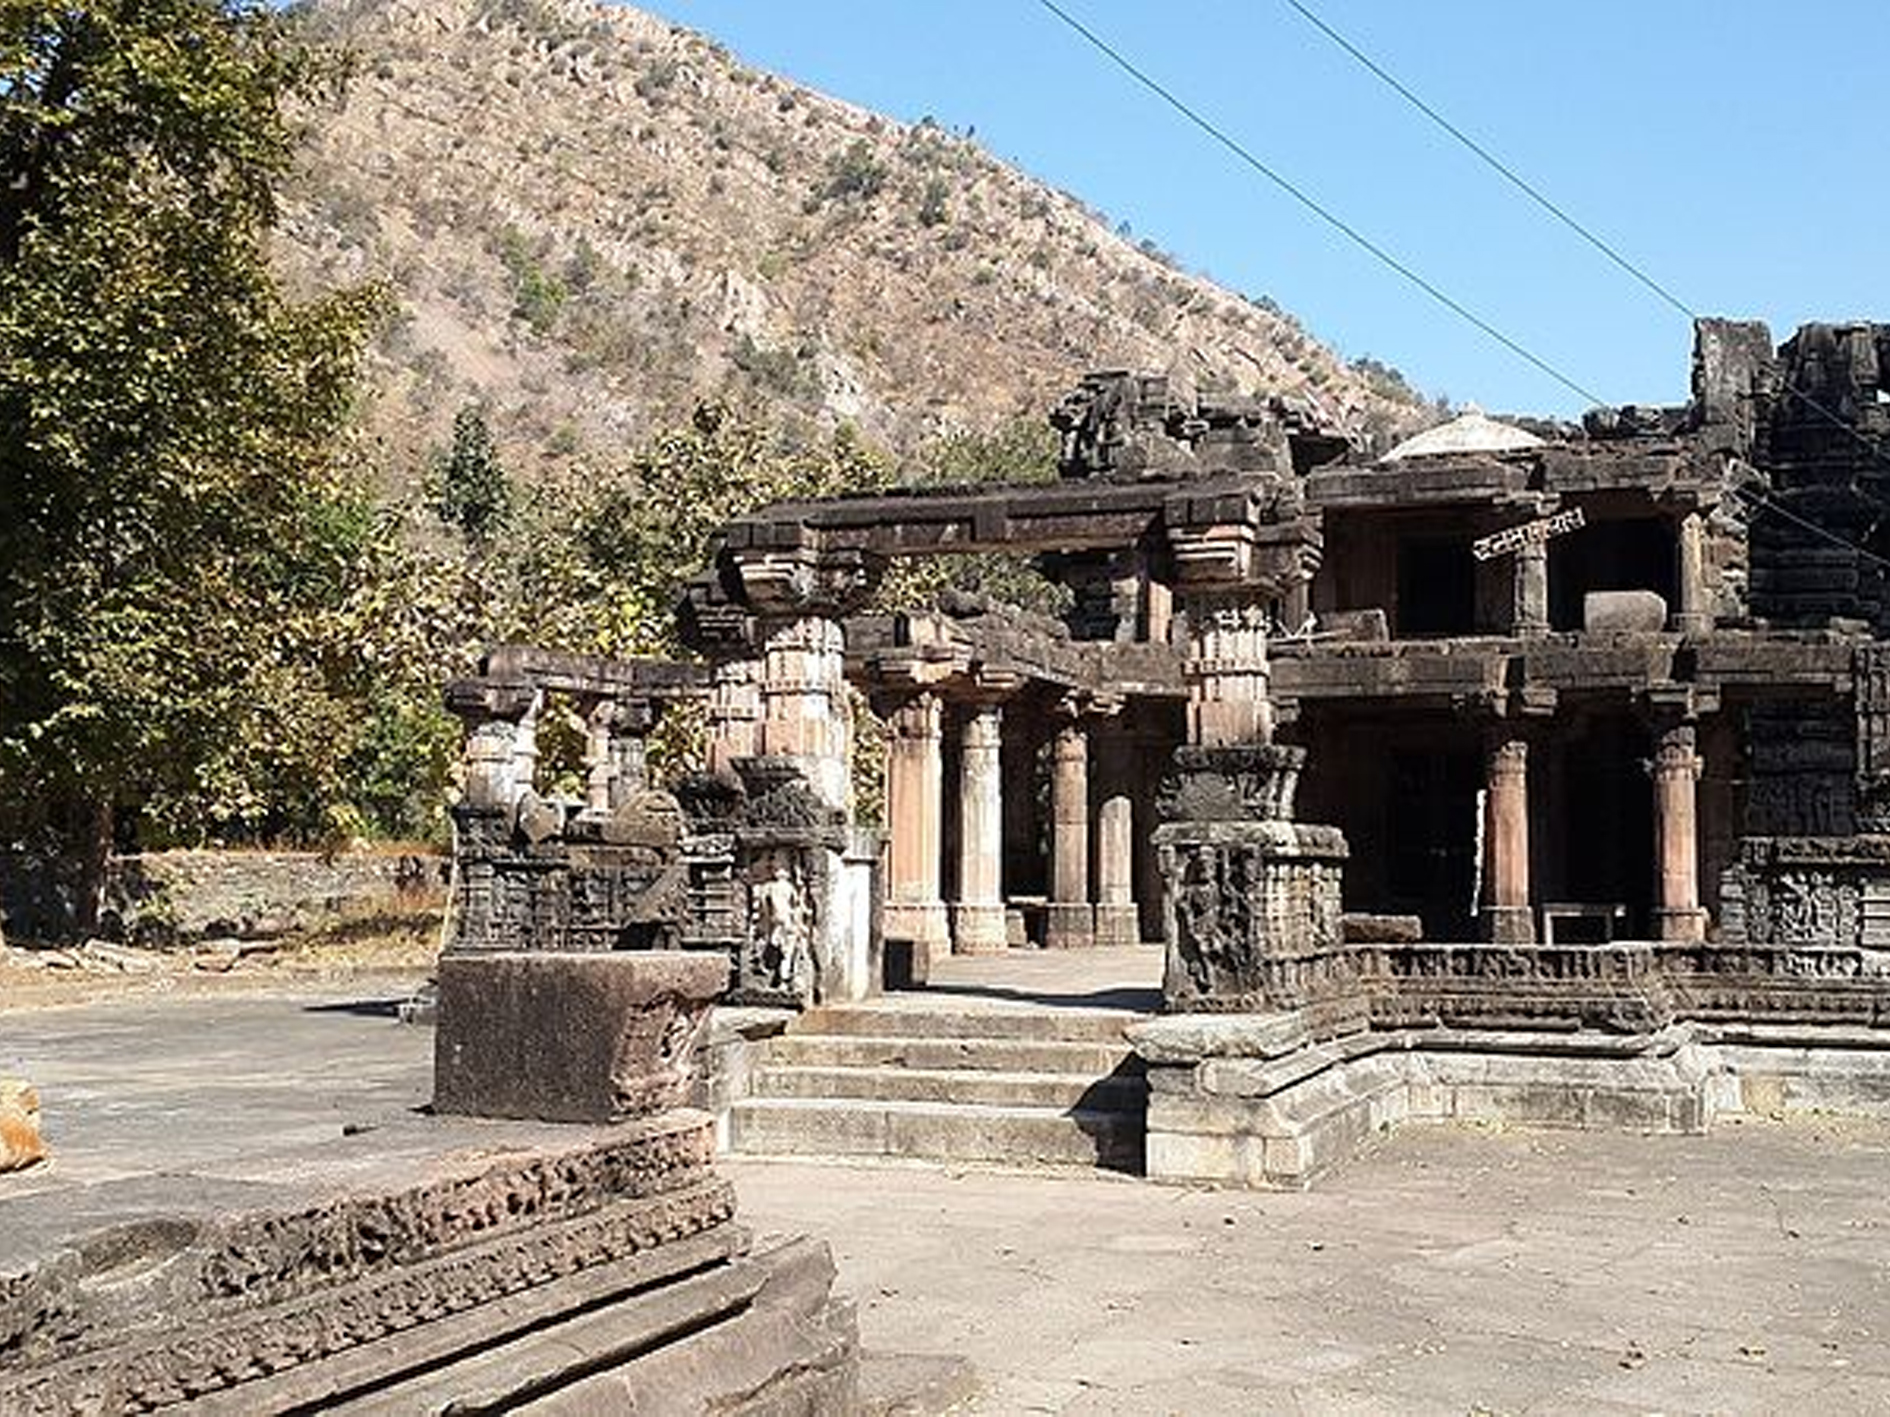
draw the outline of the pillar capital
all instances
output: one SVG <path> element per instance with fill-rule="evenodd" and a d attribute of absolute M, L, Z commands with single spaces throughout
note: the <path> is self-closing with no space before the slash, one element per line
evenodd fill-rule
<path fill-rule="evenodd" d="M 838 619 L 860 607 L 876 587 L 884 571 L 883 559 L 856 548 L 825 549 L 805 540 L 799 544 L 724 552 L 744 601 L 760 616 L 780 618 L 811 616 Z"/>

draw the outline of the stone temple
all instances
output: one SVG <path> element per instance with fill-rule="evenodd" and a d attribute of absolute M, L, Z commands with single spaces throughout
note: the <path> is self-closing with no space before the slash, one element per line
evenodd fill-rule
<path fill-rule="evenodd" d="M 447 692 L 467 731 L 447 948 L 439 963 L 432 1107 L 257 1158 L 13 1199 L 0 1241 L 0 1411 L 712 1411 L 766 1415 L 855 1410 L 860 1400 L 857 1322 L 818 1240 L 757 1240 L 713 1164 L 717 1147 L 1109 1164 L 1164 1180 L 1298 1188 L 1391 1126 L 1450 1118 L 1673 1133 L 1737 1112 L 1890 1106 L 1890 326 L 1808 326 L 1777 350 L 1762 325 L 1703 321 L 1685 407 L 1598 410 L 1577 427 L 1462 417 L 1375 457 L 1306 402 L 1192 395 L 1159 378 L 1095 374 L 1059 406 L 1060 481 L 775 505 L 730 525 L 679 610 L 696 663 L 608 662 L 510 646 Z M 871 592 L 897 557 L 1025 552 L 1069 593 L 1062 620 L 959 594 L 929 613 L 866 614 Z M 1159 1008 L 1095 1007 L 1096 994 L 1054 982 L 1161 941 Z M 686 703 L 707 717 L 705 769 L 659 786 L 646 757 L 663 715 Z M 883 831 L 855 810 L 859 698 L 886 724 Z M 539 768 L 539 729 L 552 716 L 585 728 L 584 792 L 560 795 Z"/>
<path fill-rule="evenodd" d="M 507 648 L 450 693 L 469 740 L 451 953 L 717 950 L 730 960 L 729 1003 L 823 1012 L 925 984 L 946 957 L 1165 943 L 1161 1013 L 1127 1030 L 1147 1092 L 1141 1162 L 1153 1177 L 1296 1186 L 1386 1125 L 1444 1115 L 1690 1131 L 1763 1098 L 1869 1107 L 1890 1092 L 1890 458 L 1890 327 L 1809 325 L 1778 349 L 1762 324 L 1700 321 L 1686 405 L 1594 410 L 1579 425 L 1500 422 L 1473 412 L 1375 457 L 1303 400 L 1217 398 L 1125 372 L 1091 375 L 1051 415 L 1063 439 L 1059 482 L 777 504 L 729 525 L 679 611 L 700 664 L 606 663 Z M 896 558 L 1026 552 L 1071 595 L 1060 621 L 961 594 L 931 613 L 867 615 L 867 598 Z M 561 801 L 535 789 L 536 725 L 553 697 L 581 712 L 591 731 L 587 796 Z M 708 769 L 658 791 L 645 777 L 644 742 L 662 712 L 682 700 L 705 706 Z M 884 832 L 859 825 L 853 804 L 854 690 L 887 724 Z"/>

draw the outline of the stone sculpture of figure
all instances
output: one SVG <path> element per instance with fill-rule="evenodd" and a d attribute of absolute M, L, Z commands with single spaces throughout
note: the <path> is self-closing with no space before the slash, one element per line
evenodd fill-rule
<path fill-rule="evenodd" d="M 805 930 L 800 915 L 798 893 L 786 865 L 777 865 L 771 877 L 760 885 L 755 892 L 758 926 L 765 961 L 771 953 L 774 959 L 774 986 L 781 988 L 794 988 L 806 950 Z"/>

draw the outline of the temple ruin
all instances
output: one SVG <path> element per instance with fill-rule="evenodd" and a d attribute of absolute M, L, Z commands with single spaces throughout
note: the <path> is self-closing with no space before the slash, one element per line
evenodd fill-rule
<path fill-rule="evenodd" d="M 922 986 L 941 957 L 1165 942 L 1164 1014 L 1130 1030 L 1148 1074 L 1148 1172 L 1166 1177 L 1298 1185 L 1372 1129 L 1410 1117 L 1487 1114 L 1580 1124 L 1697 1130 L 1767 1087 L 1870 1106 L 1890 1098 L 1881 1029 L 1890 1016 L 1890 471 L 1880 447 L 1890 423 L 1890 327 L 1810 325 L 1778 349 L 1763 325 L 1699 323 L 1687 405 L 1593 410 L 1577 425 L 1465 416 L 1376 455 L 1302 399 L 1219 397 L 1125 372 L 1091 375 L 1052 414 L 1063 441 L 1058 482 L 776 504 L 731 524 L 679 612 L 699 665 L 610 664 L 507 649 L 450 694 L 469 740 L 451 951 L 715 949 L 730 959 L 732 1001 L 806 1009 Z M 934 611 L 869 616 L 868 596 L 895 558 L 1025 552 L 1071 593 L 1061 621 L 959 594 Z M 552 693 L 577 704 L 593 732 L 588 795 L 563 801 L 534 787 L 534 724 Z M 707 769 L 658 791 L 646 780 L 641 743 L 658 714 L 682 699 L 705 708 Z M 851 800 L 852 687 L 887 724 L 884 833 L 860 826 Z"/>

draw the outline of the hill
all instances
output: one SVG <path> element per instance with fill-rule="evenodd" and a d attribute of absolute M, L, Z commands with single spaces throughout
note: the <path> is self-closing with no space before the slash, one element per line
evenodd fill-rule
<path fill-rule="evenodd" d="M 457 409 L 480 401 L 514 465 L 529 473 L 617 453 L 711 397 L 759 408 L 772 423 L 802 432 L 851 424 L 869 441 L 902 453 L 942 434 L 1037 420 L 1083 370 L 1100 367 L 1164 369 L 1190 383 L 1303 394 L 1360 429 L 1408 425 L 1423 414 L 1399 379 L 1367 361 L 1350 368 L 1285 315 L 1183 271 L 1159 251 L 1116 234 L 1100 215 L 929 122 L 905 125 L 743 66 L 714 42 L 632 9 L 555 0 L 313 0 L 303 20 L 355 58 L 344 103 L 312 116 L 313 151 L 289 199 L 281 256 L 295 278 L 325 282 L 382 278 L 400 309 L 374 354 L 369 425 L 393 468 L 440 444 Z"/>

